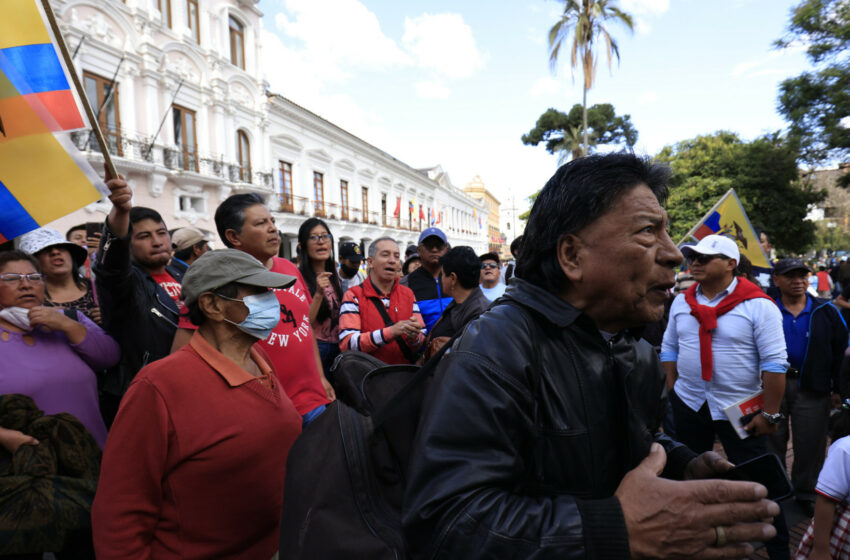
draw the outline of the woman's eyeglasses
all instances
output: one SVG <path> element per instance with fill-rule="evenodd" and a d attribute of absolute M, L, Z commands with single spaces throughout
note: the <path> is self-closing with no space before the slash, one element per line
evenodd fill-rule
<path fill-rule="evenodd" d="M 698 263 L 696 264 L 704 265 L 715 259 L 720 258 L 724 259 L 729 258 L 724 255 L 718 254 L 707 255 L 696 253 L 692 253 L 687 259 L 689 263 Z"/>
<path fill-rule="evenodd" d="M 33 284 L 39 284 L 43 282 L 43 275 L 39 273 L 22 274 L 14 273 L 2 273 L 0 276 L 0 281 L 8 285 L 19 284 L 25 279 Z"/>
<path fill-rule="evenodd" d="M 311 235 L 307 238 L 311 241 L 315 243 L 323 242 L 332 238 L 330 234 L 322 234 L 320 235 Z"/>

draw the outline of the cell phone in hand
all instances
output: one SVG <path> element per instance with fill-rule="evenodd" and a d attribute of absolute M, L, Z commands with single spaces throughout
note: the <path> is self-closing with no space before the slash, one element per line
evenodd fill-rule
<path fill-rule="evenodd" d="M 724 480 L 749 481 L 760 483 L 768 489 L 768 499 L 778 501 L 788 498 L 794 493 L 789 479 L 778 457 L 770 452 L 736 465 L 721 476 Z"/>
<path fill-rule="evenodd" d="M 85 226 L 86 232 L 86 238 L 93 237 L 97 234 L 102 232 L 103 226 L 103 222 L 86 222 Z"/>

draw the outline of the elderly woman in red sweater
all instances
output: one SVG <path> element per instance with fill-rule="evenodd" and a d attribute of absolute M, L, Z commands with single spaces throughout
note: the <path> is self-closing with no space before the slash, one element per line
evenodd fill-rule
<path fill-rule="evenodd" d="M 94 545 L 98 559 L 153 558 L 224 558 L 269 559 L 277 550 L 287 454 L 301 428 L 301 418 L 284 392 L 267 356 L 256 342 L 267 337 L 280 319 L 279 303 L 270 288 L 286 288 L 296 279 L 269 271 L 257 260 L 243 251 L 229 249 L 207 253 L 195 261 L 183 279 L 182 293 L 192 322 L 200 326 L 188 344 L 175 353 L 140 370 L 123 398 L 105 447 L 99 485 L 93 508 Z"/>

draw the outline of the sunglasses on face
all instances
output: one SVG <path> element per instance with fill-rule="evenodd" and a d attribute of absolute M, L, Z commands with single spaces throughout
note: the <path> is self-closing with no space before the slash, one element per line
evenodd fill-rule
<path fill-rule="evenodd" d="M 499 266 L 495 263 L 485 263 L 481 264 L 481 270 L 491 269 L 495 269 Z"/>
<path fill-rule="evenodd" d="M 715 259 L 722 258 L 720 259 L 725 259 L 729 258 L 724 255 L 715 254 L 711 255 L 707 255 L 696 253 L 692 253 L 688 258 L 688 262 L 693 264 L 694 263 L 704 265 L 710 262 Z"/>

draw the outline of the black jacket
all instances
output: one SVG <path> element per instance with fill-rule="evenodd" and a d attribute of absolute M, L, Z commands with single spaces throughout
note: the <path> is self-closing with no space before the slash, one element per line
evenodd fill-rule
<path fill-rule="evenodd" d="M 647 456 L 653 440 L 662 443 L 669 454 L 664 476 L 680 479 L 694 452 L 656 432 L 660 417 L 664 376 L 653 347 L 625 332 L 606 341 L 588 318 L 558 297 L 517 278 L 504 296 L 465 330 L 438 367 L 423 408 L 405 492 L 404 524 L 414 558 L 466 559 L 501 558 L 544 559 L 629 558 L 629 544 L 620 504 L 613 494 L 625 473 Z"/>
<path fill-rule="evenodd" d="M 97 258 L 93 266 L 95 281 L 104 328 L 118 343 L 121 349 L 121 357 L 117 374 L 112 372 L 104 378 L 102 391 L 115 396 L 122 396 L 136 374 L 145 364 L 169 355 L 178 320 L 178 308 L 174 301 L 144 269 L 131 262 L 129 237 L 119 238 L 110 230 L 107 222 L 104 227 Z M 177 282 L 181 282 L 183 275 L 180 269 L 169 266 L 165 268 Z"/>
<path fill-rule="evenodd" d="M 481 315 L 490 306 L 491 302 L 483 293 L 477 285 L 464 302 L 459 305 L 454 301 L 450 303 L 431 330 L 429 338 L 434 338 L 442 336 L 452 337 L 461 332 L 463 328 L 467 323 Z"/>
<path fill-rule="evenodd" d="M 822 393 L 839 392 L 839 374 L 845 350 L 848 344 L 848 330 L 840 311 L 828 300 L 820 298 L 811 298 L 813 305 L 810 318 L 807 347 L 800 373 L 798 385 L 801 389 Z"/>

